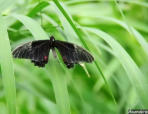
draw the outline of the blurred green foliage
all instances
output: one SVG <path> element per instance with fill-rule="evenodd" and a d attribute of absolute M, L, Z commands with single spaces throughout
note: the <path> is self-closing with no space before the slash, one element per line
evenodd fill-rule
<path fill-rule="evenodd" d="M 148 0 L 65 0 L 61 1 L 55 0 L 0 0 L 0 27 L 0 63 L 1 67 L 0 76 L 0 114 L 16 114 L 79 114 L 126 114 L 129 109 L 146 109 L 148 106 L 148 100 L 147 96 L 148 92 L 148 42 Z M 12 50 L 17 46 L 28 41 L 44 39 L 48 39 L 51 34 L 57 39 L 75 43 L 89 50 L 95 58 L 95 62 L 88 64 L 77 65 L 72 69 L 67 69 L 63 63 L 59 54 L 57 59 L 53 58 L 52 52 L 50 54 L 49 62 L 45 68 L 39 68 L 35 66 L 28 60 L 13 59 L 13 64 L 10 49 Z M 14 77 L 15 79 L 15 85 L 14 82 Z"/>

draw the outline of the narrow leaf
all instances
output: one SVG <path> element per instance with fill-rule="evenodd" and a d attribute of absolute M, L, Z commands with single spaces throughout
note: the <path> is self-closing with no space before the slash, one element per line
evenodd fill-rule
<path fill-rule="evenodd" d="M 0 61 L 2 76 L 3 83 L 5 91 L 5 93 L 8 109 L 8 113 L 11 114 L 15 114 L 16 112 L 16 93 L 15 80 L 13 66 L 11 51 L 10 43 L 9 40 L 7 31 L 7 27 L 4 25 L 6 25 L 4 20 L 2 16 L 0 16 Z"/>
<path fill-rule="evenodd" d="M 102 31 L 97 29 L 87 28 L 85 29 L 87 30 L 94 33 L 104 40 L 110 45 L 113 50 L 115 54 L 115 55 L 122 65 L 128 75 L 128 77 L 131 83 L 135 89 L 135 90 L 139 96 L 140 97 L 140 101 L 144 107 L 147 107 L 148 106 L 147 93 L 148 95 L 147 91 L 144 90 L 146 89 L 144 89 L 147 82 L 146 81 L 144 76 L 136 64 L 133 60 L 124 49 L 120 44 L 109 35 L 106 33 Z"/>

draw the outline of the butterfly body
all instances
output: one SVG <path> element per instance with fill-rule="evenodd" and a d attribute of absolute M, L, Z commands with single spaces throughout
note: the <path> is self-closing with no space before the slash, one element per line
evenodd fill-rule
<path fill-rule="evenodd" d="M 53 55 L 56 57 L 55 47 L 59 51 L 62 57 L 64 64 L 68 67 L 66 68 L 70 68 L 74 67 L 74 64 L 78 64 L 80 62 L 92 62 L 94 59 L 91 54 L 79 46 L 76 45 L 71 43 L 57 40 L 56 41 L 52 35 L 50 38 L 50 40 L 39 40 L 26 43 L 16 48 L 12 53 L 14 58 L 17 58 L 30 59 L 32 63 L 33 62 L 35 66 L 44 67 L 48 62 L 49 54 L 51 49 L 53 51 Z"/>

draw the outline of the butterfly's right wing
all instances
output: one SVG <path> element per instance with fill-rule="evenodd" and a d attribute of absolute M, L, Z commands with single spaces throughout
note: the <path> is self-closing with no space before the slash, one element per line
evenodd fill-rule
<path fill-rule="evenodd" d="M 77 45 L 67 42 L 61 41 L 56 40 L 54 44 L 55 46 L 59 51 L 62 57 L 65 64 L 66 64 L 67 68 L 71 68 L 75 65 L 73 64 L 76 64 L 80 62 L 92 62 L 94 59 L 92 55 L 87 51 L 81 47 Z"/>
<path fill-rule="evenodd" d="M 39 41 L 34 41 L 26 43 L 16 48 L 12 53 L 14 58 L 19 58 L 30 59 L 35 65 L 40 67 L 44 67 L 45 65 L 48 61 L 48 57 L 50 49 L 50 41 L 48 40 L 37 40 Z"/>

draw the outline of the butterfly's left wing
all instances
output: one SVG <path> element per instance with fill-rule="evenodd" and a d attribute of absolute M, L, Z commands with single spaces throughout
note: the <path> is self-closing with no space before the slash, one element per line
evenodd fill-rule
<path fill-rule="evenodd" d="M 70 43 L 62 41 L 60 41 L 56 40 L 54 44 L 54 45 L 59 51 L 65 64 L 66 64 L 67 68 L 71 68 L 75 65 L 73 64 L 78 64 L 80 62 L 92 62 L 94 59 L 92 55 L 87 51 L 81 47 L 77 45 Z"/>
<path fill-rule="evenodd" d="M 48 40 L 36 40 L 38 41 L 34 41 L 26 43 L 18 47 L 12 52 L 13 56 L 13 57 L 18 58 L 30 59 L 35 65 L 35 66 L 44 67 L 46 63 L 47 65 L 48 61 L 48 57 L 50 49 L 50 41 Z"/>

